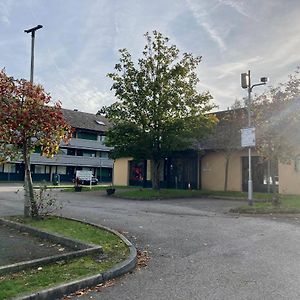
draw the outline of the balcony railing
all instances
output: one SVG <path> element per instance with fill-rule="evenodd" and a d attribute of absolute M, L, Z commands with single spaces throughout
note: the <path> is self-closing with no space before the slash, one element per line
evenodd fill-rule
<path fill-rule="evenodd" d="M 36 153 L 31 154 L 31 164 L 55 165 L 64 166 L 70 166 L 91 167 L 103 167 L 112 168 L 113 164 L 113 160 L 107 158 L 97 157 L 76 156 L 66 155 L 57 155 L 52 158 L 48 158 Z"/>
<path fill-rule="evenodd" d="M 84 139 L 73 138 L 67 143 L 61 142 L 60 145 L 61 147 L 65 147 L 81 149 L 92 150 L 97 150 L 108 151 L 112 149 L 111 147 L 108 147 L 103 144 L 103 142 L 99 141 L 88 140 Z"/>

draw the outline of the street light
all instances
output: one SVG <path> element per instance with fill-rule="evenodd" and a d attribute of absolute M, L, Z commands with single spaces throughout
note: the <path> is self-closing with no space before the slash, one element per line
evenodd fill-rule
<path fill-rule="evenodd" d="M 34 32 L 44 27 L 42 25 L 38 25 L 34 27 L 23 31 L 26 33 L 31 33 L 31 63 L 30 76 L 30 80 L 31 84 L 33 84 L 33 80 L 34 64 L 34 46 L 35 34 L 36 33 Z M 30 196 L 29 187 L 26 178 L 27 176 L 30 176 L 30 171 L 26 170 L 25 171 L 25 195 L 24 214 L 25 216 L 29 216 L 30 214 Z M 29 169 L 30 169 L 30 162 L 29 163 Z M 27 172 L 29 172 L 29 175 L 28 174 Z"/>
<path fill-rule="evenodd" d="M 33 83 L 33 79 L 34 65 L 34 46 L 35 36 L 35 32 L 43 27 L 42 25 L 38 25 L 34 27 L 23 31 L 26 33 L 31 33 L 31 61 L 30 78 L 30 82 Z"/>
<path fill-rule="evenodd" d="M 244 89 L 248 89 L 248 128 L 250 131 L 251 127 L 251 95 L 252 91 L 255 86 L 265 85 L 268 81 L 268 77 L 263 77 L 259 80 L 262 82 L 255 84 L 251 85 L 251 81 L 250 70 L 248 70 L 248 73 L 242 73 L 241 76 L 241 87 Z M 253 146 L 249 144 L 248 151 L 248 166 L 249 164 L 248 171 L 248 205 L 252 206 L 253 204 L 253 187 L 252 176 L 251 155 L 251 146 Z M 252 132 L 254 135 L 255 131 L 253 128 Z"/>

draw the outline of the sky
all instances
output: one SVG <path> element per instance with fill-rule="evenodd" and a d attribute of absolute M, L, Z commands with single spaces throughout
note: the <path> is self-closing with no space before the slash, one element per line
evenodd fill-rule
<path fill-rule="evenodd" d="M 182 53 L 187 52 L 202 56 L 202 61 L 197 70 L 200 81 L 198 88 L 199 92 L 210 91 L 219 110 L 224 110 L 231 106 L 237 98 L 242 100 L 248 93 L 240 87 L 240 74 L 251 69 L 252 83 L 258 83 L 261 77 L 270 77 L 269 85 L 275 86 L 288 79 L 288 75 L 293 73 L 300 64 L 300 0 L 150 0 L 25 0 L 0 0 L 0 69 L 5 68 L 7 74 L 16 78 L 29 79 L 30 67 L 31 36 L 23 31 L 40 24 L 44 27 L 36 32 L 34 82 L 42 84 L 55 100 L 60 100 L 64 108 L 75 109 L 86 112 L 95 113 L 104 105 L 109 105 L 116 100 L 111 90 L 112 80 L 106 77 L 107 72 L 112 72 L 120 56 L 118 50 L 126 47 L 135 61 L 141 56 L 145 42 L 144 33 L 156 30 L 170 38 L 170 42 L 178 47 Z M 265 87 L 256 87 L 254 91 L 259 94 L 264 91 Z"/>

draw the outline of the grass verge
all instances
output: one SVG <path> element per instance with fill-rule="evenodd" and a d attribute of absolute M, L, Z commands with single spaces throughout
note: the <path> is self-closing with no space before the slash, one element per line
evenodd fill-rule
<path fill-rule="evenodd" d="M 105 259 L 99 260 L 99 257 L 88 256 L 65 261 L 56 262 L 42 267 L 42 269 L 33 269 L 6 275 L 0 277 L 0 299 L 2 300 L 33 292 L 63 283 L 88 276 L 102 273 L 111 268 L 117 263 L 125 259 L 129 253 L 129 249 L 119 237 L 105 230 L 89 225 L 67 219 L 53 217 L 42 220 L 23 219 L 15 216 L 12 220 L 21 222 L 47 231 L 61 234 L 68 237 L 90 243 L 94 243 L 103 247 L 104 254 Z"/>
<path fill-rule="evenodd" d="M 231 209 L 230 212 L 237 213 L 259 214 L 281 213 L 300 213 L 300 196 L 296 195 L 280 195 L 280 204 L 275 206 L 270 202 L 259 203 L 255 203 L 251 206 L 245 205 L 235 208 Z"/>
<path fill-rule="evenodd" d="M 225 191 L 192 190 L 164 189 L 157 191 L 150 189 L 138 188 L 140 189 L 135 189 L 123 191 L 117 191 L 113 197 L 123 198 L 137 200 L 171 199 L 182 198 L 199 198 L 203 197 L 212 198 L 217 198 L 233 200 L 239 200 L 246 201 L 247 197 L 247 192 Z M 236 213 L 251 213 L 255 214 L 262 213 L 260 214 L 275 213 L 300 213 L 300 196 L 296 195 L 279 195 L 281 203 L 279 206 L 274 206 L 271 202 L 272 194 L 262 193 L 253 193 L 254 201 L 253 206 L 243 205 L 229 211 Z"/>
<path fill-rule="evenodd" d="M 106 190 L 107 188 L 111 188 L 112 186 L 108 184 L 109 185 L 92 185 L 91 189 L 89 185 L 81 185 L 82 187 L 82 191 L 86 192 L 93 191 L 102 190 Z M 75 192 L 74 186 L 68 186 L 70 187 L 63 188 L 61 189 L 65 192 Z M 128 187 L 126 186 L 113 186 L 113 188 L 118 189 L 128 189 Z M 132 188 L 131 186 L 130 188 Z"/>
<path fill-rule="evenodd" d="M 184 198 L 207 197 L 220 197 L 232 199 L 240 199 L 242 200 L 247 198 L 247 193 L 243 192 L 227 191 L 228 192 L 220 191 L 196 190 L 167 189 L 161 189 L 160 191 L 156 191 L 148 188 L 138 188 L 140 189 L 135 189 L 124 191 L 117 191 L 114 197 L 124 198 L 128 199 L 145 200 L 161 199 Z M 254 195 L 255 199 L 266 200 L 270 199 L 270 195 L 261 193 L 255 193 Z"/>

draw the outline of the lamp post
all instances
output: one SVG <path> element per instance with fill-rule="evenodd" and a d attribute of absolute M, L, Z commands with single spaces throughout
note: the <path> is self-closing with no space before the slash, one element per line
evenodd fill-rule
<path fill-rule="evenodd" d="M 248 112 L 248 128 L 250 131 L 251 127 L 251 95 L 252 91 L 255 86 L 265 85 L 268 81 L 268 77 L 263 77 L 259 80 L 262 82 L 255 84 L 251 85 L 251 77 L 250 70 L 248 70 L 248 73 L 242 73 L 241 76 L 241 87 L 244 89 L 248 89 L 248 106 L 247 104 Z M 251 146 L 254 146 L 249 144 L 248 149 L 248 205 L 251 206 L 253 205 L 253 188 L 252 175 L 251 154 Z M 255 133 L 254 128 L 253 128 L 252 132 Z"/>
<path fill-rule="evenodd" d="M 25 166 L 25 194 L 24 215 L 29 217 L 30 213 L 30 203 L 31 199 L 33 196 L 33 191 L 31 175 L 30 170 L 30 155 L 28 158 L 28 166 Z M 35 32 L 43 27 L 42 25 L 38 25 L 34 27 L 23 31 L 26 33 L 31 33 L 31 62 L 30 77 L 30 81 L 32 85 L 33 83 L 34 63 L 34 50 Z M 26 149 L 28 141 L 27 143 L 27 140 L 24 146 Z"/>
<path fill-rule="evenodd" d="M 31 33 L 31 61 L 30 78 L 30 82 L 33 83 L 34 64 L 34 48 L 35 36 L 35 32 L 39 29 L 43 28 L 43 26 L 42 25 L 38 25 L 34 27 L 23 31 L 26 33 Z"/>

